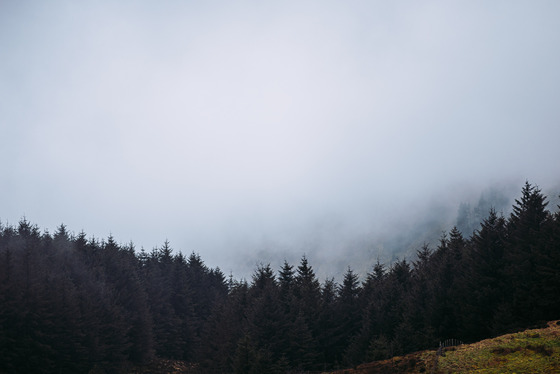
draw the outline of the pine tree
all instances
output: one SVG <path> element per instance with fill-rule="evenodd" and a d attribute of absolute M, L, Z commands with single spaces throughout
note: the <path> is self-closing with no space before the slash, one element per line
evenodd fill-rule
<path fill-rule="evenodd" d="M 342 285 L 339 288 L 337 302 L 335 307 L 341 329 L 343 333 L 338 343 L 341 353 L 349 343 L 351 338 L 357 334 L 361 323 L 360 319 L 361 313 L 360 308 L 359 297 L 361 290 L 358 276 L 357 276 L 349 266 L 346 272 L 345 272 Z"/>
<path fill-rule="evenodd" d="M 281 303 L 286 313 L 290 313 L 290 306 L 292 301 L 295 284 L 295 272 L 292 265 L 288 264 L 285 260 L 280 270 L 278 280 Z"/>
<path fill-rule="evenodd" d="M 338 286 L 332 277 L 331 279 L 326 279 L 321 288 L 321 292 L 320 311 L 317 319 L 318 323 L 318 329 L 319 333 L 317 337 L 318 348 L 321 355 L 319 361 L 331 368 L 342 361 L 343 345 L 342 340 L 345 335 L 344 327 L 340 322 L 339 314 L 337 312 L 337 302 Z"/>
<path fill-rule="evenodd" d="M 508 234 L 506 258 L 507 263 L 505 273 L 510 286 L 507 290 L 511 301 L 511 311 L 516 324 L 523 326 L 536 321 L 542 314 L 538 307 L 540 295 L 537 266 L 536 262 L 543 251 L 543 238 L 547 235 L 543 230 L 546 226 L 546 222 L 550 219 L 549 212 L 545 210 L 547 205 L 546 198 L 538 187 L 526 182 L 522 190 L 522 195 L 520 199 L 516 199 L 512 212 L 507 224 Z"/>
<path fill-rule="evenodd" d="M 426 243 L 417 252 L 417 260 L 413 262 L 413 266 L 410 283 L 410 287 L 403 300 L 404 306 L 402 321 L 397 328 L 396 335 L 396 340 L 400 341 L 404 351 L 415 351 L 427 348 L 432 346 L 436 340 L 434 330 L 430 322 L 430 313 L 435 301 L 432 278 L 435 266 L 432 260 L 432 251 Z M 386 352 L 386 348 L 381 345 L 389 342 L 383 335 L 370 347 L 370 353 L 372 349 L 379 350 L 378 357 Z"/>
<path fill-rule="evenodd" d="M 274 272 L 271 267 L 270 264 L 264 265 L 261 264 L 254 273 L 253 276 L 252 289 L 257 296 L 258 296 L 264 292 L 271 292 L 276 291 L 277 284 Z"/>
<path fill-rule="evenodd" d="M 295 277 L 294 291 L 294 295 L 290 315 L 294 318 L 295 328 L 306 334 L 308 330 L 310 335 L 309 348 L 305 355 L 305 361 L 318 359 L 317 344 L 316 338 L 319 334 L 319 328 L 317 318 L 319 311 L 321 293 L 320 284 L 316 277 L 312 267 L 309 264 L 306 256 L 303 256 L 297 269 Z M 291 340 L 291 344 L 297 344 L 296 340 Z M 308 370 L 309 366 L 305 363 L 304 367 Z M 293 356 L 291 361 L 294 362 Z"/>
<path fill-rule="evenodd" d="M 434 264 L 432 280 L 433 303 L 429 310 L 431 326 L 437 327 L 435 328 L 436 339 L 443 340 L 456 336 L 458 331 L 460 308 L 458 307 L 460 300 L 459 289 L 460 291 L 459 282 L 462 270 L 460 264 L 463 255 L 465 243 L 461 233 L 454 227 L 449 237 L 444 233 L 440 239 L 440 243 L 433 255 Z"/>
<path fill-rule="evenodd" d="M 308 323 L 311 322 L 318 309 L 320 296 L 320 285 L 311 266 L 309 264 L 307 259 L 304 255 L 296 271 L 294 293 L 297 305 L 297 309 L 302 312 Z"/>
<path fill-rule="evenodd" d="M 505 248 L 507 236 L 505 220 L 503 216 L 498 216 L 495 210 L 491 209 L 487 218 L 480 224 L 480 228 L 473 235 L 469 249 L 466 254 L 464 264 L 465 271 L 462 282 L 467 294 L 464 299 L 462 311 L 462 338 L 466 341 L 474 341 L 483 337 L 489 336 L 496 331 L 496 322 L 499 326 L 500 321 L 496 321 L 499 306 L 507 302 L 503 291 L 506 285 L 504 279 L 505 257 Z"/>

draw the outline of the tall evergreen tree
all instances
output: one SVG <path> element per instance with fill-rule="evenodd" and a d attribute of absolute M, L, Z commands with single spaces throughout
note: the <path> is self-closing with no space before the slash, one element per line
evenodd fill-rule
<path fill-rule="evenodd" d="M 295 284 L 295 272 L 292 265 L 291 265 L 285 260 L 279 272 L 278 282 L 279 286 L 280 298 L 285 312 L 289 313 L 292 301 Z"/>
<path fill-rule="evenodd" d="M 506 258 L 507 263 L 505 271 L 510 286 L 507 290 L 510 298 L 513 317 L 512 325 L 519 324 L 523 326 L 534 321 L 541 313 L 538 307 L 540 294 L 538 278 L 539 274 L 537 270 L 536 263 L 543 249 L 542 231 L 549 219 L 549 214 L 546 210 L 547 203 L 545 197 L 539 188 L 526 182 L 522 190 L 521 198 L 515 200 L 515 204 L 507 225 L 508 235 Z"/>
<path fill-rule="evenodd" d="M 354 273 L 349 266 L 344 275 L 342 284 L 339 288 L 337 301 L 335 308 L 342 334 L 338 343 L 341 353 L 349 343 L 351 338 L 357 334 L 361 323 L 360 319 L 361 315 L 359 297 L 361 290 L 358 275 Z"/>
<path fill-rule="evenodd" d="M 317 318 L 319 327 L 318 329 L 319 333 L 317 337 L 318 348 L 321 355 L 318 359 L 328 367 L 332 367 L 341 363 L 343 350 L 345 348 L 341 342 L 346 333 L 340 321 L 340 317 L 337 310 L 338 294 L 338 286 L 332 277 L 331 279 L 326 279 L 321 288 L 321 294 L 320 311 Z"/>
<path fill-rule="evenodd" d="M 505 261 L 505 248 L 507 236 L 505 217 L 497 215 L 495 210 L 491 209 L 488 216 L 480 225 L 479 230 L 474 233 L 464 263 L 465 272 L 462 282 L 467 294 L 464 300 L 461 335 L 463 339 L 472 341 L 492 334 L 495 330 L 495 325 L 501 322 L 496 320 L 498 309 L 504 307 L 507 299 L 503 292 L 506 286 L 504 277 Z"/>

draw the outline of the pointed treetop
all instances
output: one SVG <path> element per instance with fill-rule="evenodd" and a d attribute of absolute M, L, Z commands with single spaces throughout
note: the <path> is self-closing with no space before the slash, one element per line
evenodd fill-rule
<path fill-rule="evenodd" d="M 62 222 L 57 228 L 57 229 L 54 235 L 54 239 L 57 240 L 69 240 L 70 238 L 69 232 L 67 231 L 67 227 Z"/>
<path fill-rule="evenodd" d="M 548 204 L 545 197 L 537 186 L 533 186 L 527 180 L 522 190 L 522 195 L 520 199 L 516 199 L 510 218 L 510 224 L 511 228 L 521 227 L 532 230 L 538 230 L 541 224 L 542 224 L 549 214 L 546 208 Z"/>
<path fill-rule="evenodd" d="M 284 262 L 279 272 L 279 280 L 281 285 L 284 286 L 290 286 L 293 282 L 295 273 L 293 269 L 293 265 L 290 265 L 285 259 Z"/>
<path fill-rule="evenodd" d="M 308 261 L 305 254 L 304 256 L 303 254 L 300 264 L 297 269 L 297 271 L 298 277 L 303 278 L 314 277 L 314 272 L 312 268 L 308 263 Z"/>
<path fill-rule="evenodd" d="M 269 264 L 264 265 L 260 264 L 257 268 L 255 272 L 252 277 L 252 286 L 253 286 L 259 289 L 264 289 L 265 287 L 275 285 L 276 282 L 274 272 Z"/>
<path fill-rule="evenodd" d="M 354 273 L 349 266 L 346 272 L 345 272 L 342 285 L 341 284 L 339 293 L 342 299 L 346 301 L 356 298 L 360 290 L 359 283 L 359 279 L 358 275 Z"/>
<path fill-rule="evenodd" d="M 160 250 L 160 254 L 161 260 L 167 262 L 171 262 L 173 259 L 173 254 L 172 256 L 173 251 L 168 240 L 166 238 L 163 245 Z"/>
<path fill-rule="evenodd" d="M 421 248 L 421 249 L 417 250 L 416 255 L 417 253 L 417 261 L 413 262 L 414 268 L 418 269 L 427 265 L 432 254 L 432 252 L 427 243 L 424 243 Z"/>
<path fill-rule="evenodd" d="M 381 280 L 384 276 L 386 272 L 385 265 L 380 262 L 379 258 L 377 258 L 377 262 L 376 263 L 373 267 L 372 273 L 368 273 L 368 280 L 377 281 Z"/>

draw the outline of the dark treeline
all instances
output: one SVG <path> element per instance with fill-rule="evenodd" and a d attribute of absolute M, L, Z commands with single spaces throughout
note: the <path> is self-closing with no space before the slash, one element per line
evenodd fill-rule
<path fill-rule="evenodd" d="M 111 236 L 106 240 L 86 239 L 86 233 L 72 236 L 62 224 L 52 236 L 23 219 L 16 227 L 0 226 L 0 372 L 4 373 L 97 373 L 124 372 L 132 364 L 142 364 L 156 357 L 181 360 L 197 363 L 201 373 L 286 373 L 354 366 L 359 363 L 437 346 L 440 340 L 455 338 L 470 342 L 560 317 L 560 214 L 547 211 L 546 198 L 536 186 L 526 183 L 510 217 L 500 216 L 492 209 L 471 237 L 466 237 L 456 228 L 443 235 L 437 247 L 422 246 L 414 261 L 400 260 L 389 266 L 377 262 L 362 281 L 349 267 L 340 285 L 330 278 L 320 283 L 305 256 L 296 266 L 286 262 L 276 272 L 268 265 L 258 266 L 250 282 L 227 279 L 220 270 L 208 268 L 196 253 L 187 257 L 173 252 L 168 243 L 150 252 L 135 252 L 132 245 L 118 245 Z"/>

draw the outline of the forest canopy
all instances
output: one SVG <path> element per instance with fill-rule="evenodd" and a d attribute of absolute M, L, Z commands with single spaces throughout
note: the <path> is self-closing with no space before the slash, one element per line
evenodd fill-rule
<path fill-rule="evenodd" d="M 348 267 L 340 284 L 333 279 L 318 280 L 312 265 L 304 255 L 298 265 L 286 262 L 277 270 L 266 264 L 258 265 L 249 281 L 229 278 L 218 268 L 208 268 L 199 254 L 174 251 L 168 242 L 150 252 L 117 243 L 111 235 L 105 240 L 88 239 L 86 233 L 72 234 L 63 224 L 52 234 L 23 219 L 16 226 L 0 225 L 0 372 L 52 373 L 123 372 L 132 364 L 146 363 L 155 357 L 189 361 L 208 373 L 278 373 L 333 369 L 437 346 L 439 341 L 455 337 L 467 343 L 560 317 L 560 212 L 548 210 L 547 196 L 527 181 L 508 218 L 491 209 L 473 234 L 467 237 L 456 226 L 444 234 L 434 249 L 427 244 L 418 249 L 414 260 L 400 259 L 391 264 L 372 261 L 371 271 L 361 276 Z"/>

